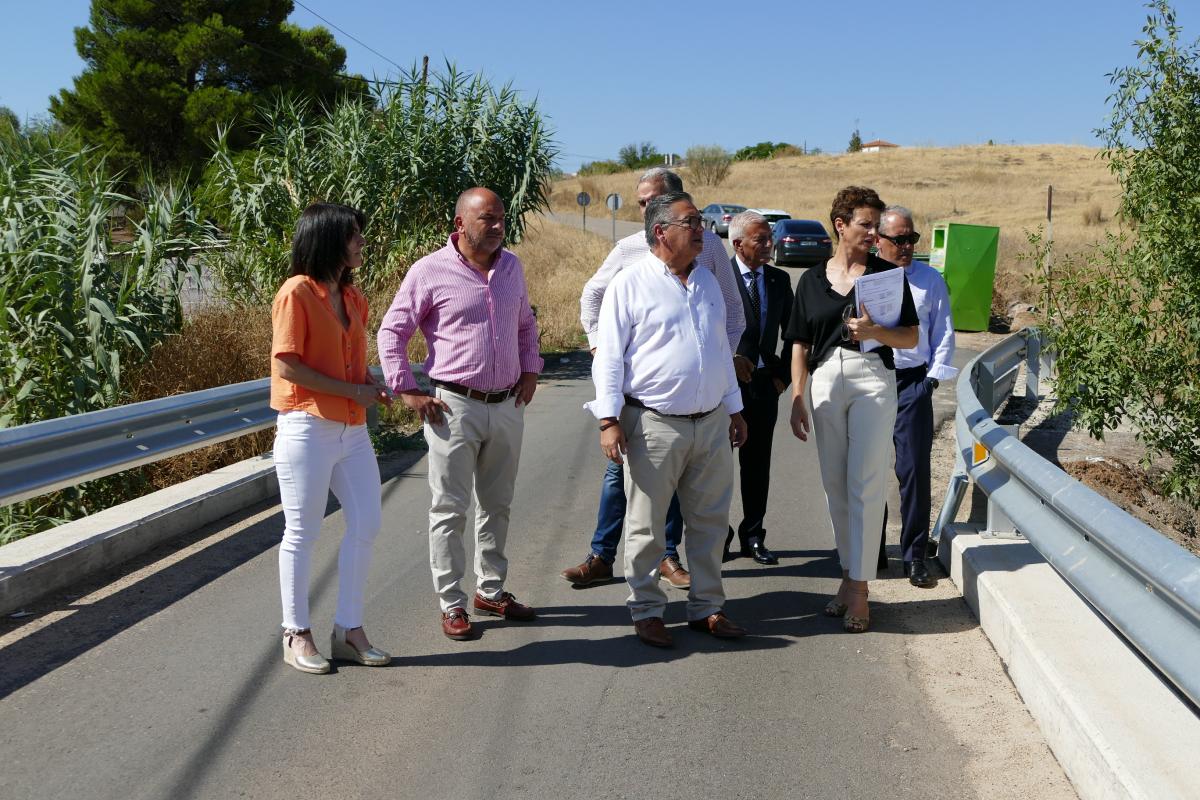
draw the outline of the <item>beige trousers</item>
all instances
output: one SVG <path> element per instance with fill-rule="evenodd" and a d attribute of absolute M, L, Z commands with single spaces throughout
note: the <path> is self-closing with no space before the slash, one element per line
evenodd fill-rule
<path fill-rule="evenodd" d="M 663 615 L 668 598 L 659 583 L 659 565 L 665 553 L 665 522 L 672 495 L 678 492 L 686 533 L 683 542 L 691 578 L 687 609 L 688 620 L 699 620 L 722 609 L 725 599 L 721 576 L 721 551 L 727 529 L 733 486 L 733 458 L 728 439 L 729 416 L 721 408 L 698 421 L 669 417 L 627 405 L 620 416 L 628 447 L 624 476 L 627 504 L 624 528 L 624 574 L 632 592 L 627 601 L 634 621 Z"/>
<path fill-rule="evenodd" d="M 464 535 L 468 508 L 473 492 L 476 506 L 475 531 L 475 573 L 478 593 L 493 599 L 503 593 L 508 564 L 504 551 L 522 442 L 524 407 L 516 407 L 514 397 L 494 405 L 471 399 L 436 387 L 436 397 L 450 406 L 441 425 L 424 424 L 424 432 L 429 447 L 428 474 L 432 500 L 429 516 L 430 562 L 435 591 L 442 611 L 467 606 L 467 596 L 461 587 L 465 566 Z"/>
<path fill-rule="evenodd" d="M 897 405 L 894 371 L 886 368 L 879 356 L 835 347 L 818 366 L 812 377 L 813 424 L 822 479 L 840 562 L 852 580 L 870 580 L 875 578 L 890 460 L 890 449 Z"/>

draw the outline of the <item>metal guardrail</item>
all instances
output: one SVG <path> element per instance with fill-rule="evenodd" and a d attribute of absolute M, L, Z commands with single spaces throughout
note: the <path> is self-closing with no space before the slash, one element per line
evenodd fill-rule
<path fill-rule="evenodd" d="M 256 380 L 4 429 L 0 429 L 0 507 L 275 426 L 277 412 L 269 407 L 269 377 Z M 424 378 L 422 367 L 413 364 L 418 379 Z M 381 378 L 379 368 L 372 367 L 372 373 Z"/>
<path fill-rule="evenodd" d="M 986 350 L 967 365 L 965 379 L 958 382 L 956 422 L 958 462 L 933 533 L 936 538 L 954 518 L 970 478 L 1053 567 L 1149 661 L 1193 703 L 1200 704 L 1200 560 L 1036 454 L 992 419 L 993 413 L 1012 390 L 1021 360 L 1028 364 L 1026 395 L 1037 399 L 1040 340 L 1037 330 L 1027 329 Z M 976 443 L 986 446 L 989 456 L 982 459 L 973 458 Z"/>

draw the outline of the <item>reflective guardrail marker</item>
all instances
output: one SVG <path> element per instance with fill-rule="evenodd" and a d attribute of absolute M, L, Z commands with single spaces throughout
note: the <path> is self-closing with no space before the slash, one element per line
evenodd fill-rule
<path fill-rule="evenodd" d="M 972 468 L 976 467 L 986 462 L 991 456 L 990 451 L 986 446 L 979 442 L 974 442 L 972 450 Z"/>

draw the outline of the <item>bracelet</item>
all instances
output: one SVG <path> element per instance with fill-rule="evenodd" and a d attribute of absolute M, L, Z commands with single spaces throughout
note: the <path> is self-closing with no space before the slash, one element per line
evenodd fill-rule
<path fill-rule="evenodd" d="M 599 431 L 603 432 L 612 427 L 616 426 L 620 424 L 618 420 L 613 420 L 608 422 L 604 423 L 599 426 Z"/>

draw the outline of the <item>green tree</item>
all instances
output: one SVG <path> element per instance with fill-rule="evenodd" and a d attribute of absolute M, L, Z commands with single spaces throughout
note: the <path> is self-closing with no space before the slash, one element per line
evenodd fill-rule
<path fill-rule="evenodd" d="M 1032 236 L 1050 322 L 1049 333 L 1057 355 L 1057 392 L 1061 402 L 1073 405 L 1079 425 L 1098 438 L 1124 420 L 1132 421 L 1150 456 L 1170 455 L 1171 466 L 1164 479 L 1165 490 L 1200 506 L 1200 263 L 1195 256 L 1194 232 L 1200 224 L 1200 42 L 1183 46 L 1174 12 L 1165 0 L 1151 3 L 1137 64 L 1112 72 L 1111 112 L 1107 125 L 1096 132 L 1106 147 L 1102 154 L 1122 188 L 1120 214 L 1130 234 L 1109 234 L 1107 242 L 1083 259 L 1057 258 L 1052 272 L 1047 272 L 1049 245 L 1036 234 Z"/>
<path fill-rule="evenodd" d="M 341 90 L 363 91 L 363 82 L 344 75 L 345 53 L 328 30 L 320 27 L 305 30 L 285 22 L 294 4 L 289 0 L 92 0 L 89 25 L 75 29 L 76 47 L 86 66 L 72 87 L 51 98 L 51 113 L 62 123 L 80 128 L 88 142 L 103 148 L 117 167 L 130 169 L 148 162 L 158 172 L 173 173 L 203 164 L 219 129 L 229 129 L 229 142 L 236 147 L 249 143 L 248 125 L 252 109 L 277 91 L 296 92 L 322 102 L 332 101 Z"/>
<path fill-rule="evenodd" d="M 853 153 L 862 151 L 862 140 L 858 129 L 856 128 L 853 132 L 849 141 L 847 152 Z"/>
<path fill-rule="evenodd" d="M 631 143 L 620 148 L 617 160 L 628 170 L 644 169 L 662 162 L 663 156 L 651 142 L 644 141 L 639 144 Z"/>
<path fill-rule="evenodd" d="M 20 120 L 16 113 L 6 106 L 0 106 L 0 138 L 13 138 L 20 134 L 21 130 Z"/>
<path fill-rule="evenodd" d="M 685 156 L 685 163 L 691 177 L 700 185 L 717 186 L 727 177 L 731 167 L 732 158 L 728 152 L 718 145 L 694 146 L 688 149 Z"/>
<path fill-rule="evenodd" d="M 798 148 L 786 142 L 772 142 L 768 140 L 751 146 L 744 147 L 736 151 L 733 156 L 733 161 L 754 160 L 763 160 L 771 158 L 782 151 L 795 151 L 799 154 Z"/>

